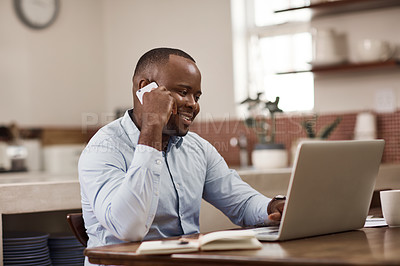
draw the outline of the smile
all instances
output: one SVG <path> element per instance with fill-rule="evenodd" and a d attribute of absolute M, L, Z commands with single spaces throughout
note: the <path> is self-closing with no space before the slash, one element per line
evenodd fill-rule
<path fill-rule="evenodd" d="M 193 115 L 191 114 L 183 114 L 179 113 L 179 117 L 188 123 L 191 123 L 193 119 Z"/>

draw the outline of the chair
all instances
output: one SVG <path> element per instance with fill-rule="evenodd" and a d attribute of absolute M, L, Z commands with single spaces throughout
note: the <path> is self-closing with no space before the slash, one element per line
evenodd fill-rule
<path fill-rule="evenodd" d="M 71 213 L 67 215 L 67 220 L 70 227 L 75 236 L 84 247 L 87 247 L 88 236 L 85 228 L 82 213 Z"/>

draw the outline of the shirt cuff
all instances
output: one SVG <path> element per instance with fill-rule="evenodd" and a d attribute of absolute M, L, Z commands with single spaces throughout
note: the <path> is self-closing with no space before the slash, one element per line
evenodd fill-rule
<path fill-rule="evenodd" d="M 271 199 L 264 196 L 262 196 L 262 197 L 256 204 L 258 205 L 254 206 L 254 208 L 256 211 L 257 209 L 256 214 L 253 219 L 255 220 L 250 221 L 249 225 L 260 226 L 266 226 L 270 225 L 275 222 L 273 221 L 272 221 L 268 218 L 267 207 Z"/>
<path fill-rule="evenodd" d="M 162 168 L 162 152 L 152 147 L 145 145 L 141 144 L 137 145 L 134 153 L 134 157 L 131 164 L 131 167 L 136 167 L 141 168 L 141 167 L 152 170 L 153 172 L 160 173 Z"/>

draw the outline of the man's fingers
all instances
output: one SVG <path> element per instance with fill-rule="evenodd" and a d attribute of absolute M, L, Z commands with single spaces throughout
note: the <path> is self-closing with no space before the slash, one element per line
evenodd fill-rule
<path fill-rule="evenodd" d="M 274 212 L 270 214 L 269 213 L 268 218 L 271 220 L 276 221 L 280 221 L 282 217 L 282 216 L 280 212 Z"/>
<path fill-rule="evenodd" d="M 177 113 L 177 104 L 175 99 L 173 97 L 173 103 L 172 114 L 176 115 Z"/>
<path fill-rule="evenodd" d="M 277 209 L 280 210 L 278 211 L 282 213 L 284 209 L 285 204 L 284 200 L 283 202 L 281 202 L 277 204 Z"/>

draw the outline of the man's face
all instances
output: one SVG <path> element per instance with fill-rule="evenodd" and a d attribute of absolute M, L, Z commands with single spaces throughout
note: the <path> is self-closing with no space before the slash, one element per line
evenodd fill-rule
<path fill-rule="evenodd" d="M 190 126 L 200 110 L 199 101 L 198 103 L 201 93 L 201 74 L 195 63 L 188 59 L 175 55 L 171 55 L 167 64 L 161 70 L 157 79 L 158 84 L 166 87 L 171 92 L 172 96 L 176 101 L 177 107 L 177 115 L 172 114 L 167 124 L 163 130 L 163 134 L 171 136 L 175 135 L 180 136 L 186 135 Z"/>

